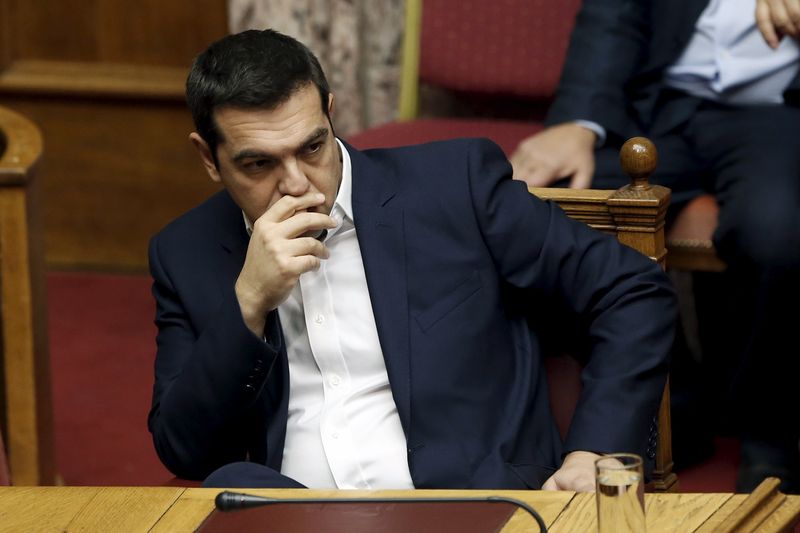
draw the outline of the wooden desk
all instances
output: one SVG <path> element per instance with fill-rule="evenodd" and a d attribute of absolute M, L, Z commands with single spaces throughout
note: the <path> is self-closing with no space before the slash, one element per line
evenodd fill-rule
<path fill-rule="evenodd" d="M 139 531 L 168 532 L 193 531 L 214 509 L 214 498 L 219 490 L 209 489 L 160 487 L 2 487 L 0 491 L 0 531 L 60 531 L 135 532 Z M 249 490 L 249 493 L 288 498 L 345 496 L 350 497 L 386 497 L 463 496 L 501 495 L 525 501 L 536 509 L 553 532 L 596 531 L 595 495 L 588 493 L 528 491 L 376 491 Z M 710 531 L 736 509 L 746 496 L 727 494 L 686 494 L 662 493 L 646 495 L 647 533 Z M 778 531 L 793 523 L 800 515 L 800 496 L 789 496 L 770 515 L 767 527 L 759 531 Z M 536 526 L 524 512 L 518 511 L 504 528 L 504 532 L 535 531 Z"/>

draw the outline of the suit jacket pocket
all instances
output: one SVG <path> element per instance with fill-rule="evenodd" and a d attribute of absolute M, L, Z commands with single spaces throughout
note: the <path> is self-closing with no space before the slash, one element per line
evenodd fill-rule
<path fill-rule="evenodd" d="M 453 311 L 479 290 L 481 289 L 480 273 L 476 270 L 464 281 L 458 285 L 443 298 L 424 311 L 417 314 L 415 318 L 422 331 L 426 331 L 440 320 Z"/>

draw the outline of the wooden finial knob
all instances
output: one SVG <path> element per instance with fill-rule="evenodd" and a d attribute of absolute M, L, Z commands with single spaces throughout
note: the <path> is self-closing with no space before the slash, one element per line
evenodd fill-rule
<path fill-rule="evenodd" d="M 631 179 L 631 187 L 635 189 L 645 189 L 649 188 L 649 178 L 656 168 L 658 161 L 658 155 L 655 145 L 648 139 L 644 137 L 633 137 L 625 142 L 620 151 L 620 160 L 623 170 Z"/>

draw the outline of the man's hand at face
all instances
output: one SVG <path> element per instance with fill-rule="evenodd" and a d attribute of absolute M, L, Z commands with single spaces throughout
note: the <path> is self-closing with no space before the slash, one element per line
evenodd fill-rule
<path fill-rule="evenodd" d="M 318 269 L 322 260 L 328 257 L 329 251 L 319 240 L 307 235 L 335 227 L 336 223 L 329 215 L 306 210 L 323 204 L 325 197 L 319 193 L 308 193 L 298 197 L 283 196 L 255 221 L 244 264 L 236 283 L 235 290 L 245 324 L 257 337 L 262 337 L 267 314 L 278 307 L 288 296 L 302 273 Z"/>
<path fill-rule="evenodd" d="M 568 454 L 563 461 L 562 467 L 555 472 L 542 486 L 542 490 L 564 490 L 584 492 L 590 492 L 595 491 L 595 460 L 601 456 L 592 452 L 580 451 L 575 451 Z"/>
<path fill-rule="evenodd" d="M 510 159 L 513 167 L 513 179 L 524 181 L 531 187 L 545 187 L 562 178 L 570 178 L 570 188 L 586 188 L 590 185 L 595 166 L 594 149 L 597 136 L 594 132 L 575 123 L 565 123 L 550 127 L 522 141 Z"/>
<path fill-rule="evenodd" d="M 800 35 L 800 0 L 757 0 L 755 15 L 758 28 L 768 45 L 774 49 L 778 47 L 781 39 L 785 36 L 796 38 Z"/>

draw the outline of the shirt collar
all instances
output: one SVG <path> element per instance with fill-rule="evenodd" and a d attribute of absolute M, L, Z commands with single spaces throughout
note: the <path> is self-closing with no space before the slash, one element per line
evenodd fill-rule
<path fill-rule="evenodd" d="M 352 169 L 350 156 L 342 142 L 337 138 L 335 138 L 340 150 L 342 162 L 342 173 L 341 180 L 334 205 L 331 212 L 331 216 L 334 216 L 340 224 L 332 232 L 338 230 L 341 225 L 340 217 L 336 217 L 334 213 L 339 208 L 350 222 L 354 222 L 352 207 Z M 253 224 L 249 220 L 243 210 L 242 213 L 247 233 L 250 236 L 253 230 Z"/>

